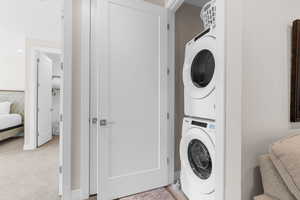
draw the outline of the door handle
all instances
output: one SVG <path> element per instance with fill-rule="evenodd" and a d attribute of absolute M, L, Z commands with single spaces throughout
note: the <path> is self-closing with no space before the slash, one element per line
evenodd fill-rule
<path fill-rule="evenodd" d="M 92 119 L 92 124 L 97 124 L 98 119 L 95 117 L 93 118 Z"/>
<path fill-rule="evenodd" d="M 116 123 L 112 121 L 111 122 L 107 121 L 109 120 L 104 119 L 100 120 L 100 126 L 103 127 L 110 125 L 112 125 Z"/>

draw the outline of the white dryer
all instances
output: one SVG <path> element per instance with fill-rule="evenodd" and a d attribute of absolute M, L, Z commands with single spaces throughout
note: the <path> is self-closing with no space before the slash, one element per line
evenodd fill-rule
<path fill-rule="evenodd" d="M 209 29 L 207 29 L 192 40 L 186 44 L 185 56 L 185 60 L 183 70 L 184 96 L 184 105 L 185 115 L 190 117 L 194 117 L 215 120 L 216 118 L 216 98 L 215 94 L 216 76 L 216 38 L 214 32 Z"/>
<path fill-rule="evenodd" d="M 200 120 L 196 120 L 191 118 L 184 118 L 183 122 L 182 135 L 180 146 L 181 172 L 180 177 L 182 190 L 188 198 L 190 200 L 215 200 L 215 123 L 211 121 Z"/>

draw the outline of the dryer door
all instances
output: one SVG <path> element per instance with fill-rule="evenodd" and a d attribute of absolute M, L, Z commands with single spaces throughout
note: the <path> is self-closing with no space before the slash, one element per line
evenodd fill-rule
<path fill-rule="evenodd" d="M 183 79 L 185 88 L 191 96 L 193 98 L 197 99 L 201 99 L 207 97 L 215 88 L 215 79 L 216 57 L 216 39 L 211 36 L 205 36 L 201 38 L 189 47 L 188 47 L 185 60 L 183 74 Z"/>
<path fill-rule="evenodd" d="M 207 49 L 203 49 L 195 56 L 192 63 L 190 72 L 191 80 L 195 87 L 199 88 L 203 88 L 207 86 L 211 81 L 213 77 L 215 69 L 215 61 L 213 53 L 209 50 Z"/>
<path fill-rule="evenodd" d="M 190 182 L 198 189 L 201 194 L 210 194 L 214 192 L 215 185 L 214 180 L 215 168 L 214 164 L 215 158 L 215 147 L 213 142 L 211 138 L 208 133 L 206 133 L 203 129 L 199 128 L 191 128 L 185 133 L 183 133 L 183 137 L 181 141 L 180 150 L 180 154 L 182 162 L 182 167 L 184 171 L 188 174 Z"/>

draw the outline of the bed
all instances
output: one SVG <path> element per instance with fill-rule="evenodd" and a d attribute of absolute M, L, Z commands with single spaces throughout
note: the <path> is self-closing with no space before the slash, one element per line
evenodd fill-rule
<path fill-rule="evenodd" d="M 0 141 L 13 137 L 17 136 L 24 131 L 24 128 L 22 120 L 22 116 L 19 114 L 0 114 Z"/>
<path fill-rule="evenodd" d="M 24 124 L 23 126 L 24 118 L 24 92 L 8 91 L 0 91 L 0 141 L 6 140 L 6 139 L 18 136 L 21 136 L 24 132 Z"/>

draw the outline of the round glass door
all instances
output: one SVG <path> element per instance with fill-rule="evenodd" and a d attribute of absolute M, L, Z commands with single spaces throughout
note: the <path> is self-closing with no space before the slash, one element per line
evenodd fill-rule
<path fill-rule="evenodd" d="M 201 88 L 205 87 L 209 84 L 213 77 L 215 69 L 215 62 L 214 55 L 209 50 L 205 49 L 206 50 L 203 50 L 198 53 L 193 60 L 191 68 L 191 78 L 193 83 L 197 88 Z"/>
<path fill-rule="evenodd" d="M 212 160 L 209 152 L 207 148 L 200 140 L 196 139 L 195 139 L 191 141 L 188 146 L 188 159 L 191 167 L 193 171 L 200 179 L 205 180 L 209 178 L 211 176 L 212 172 Z"/>

